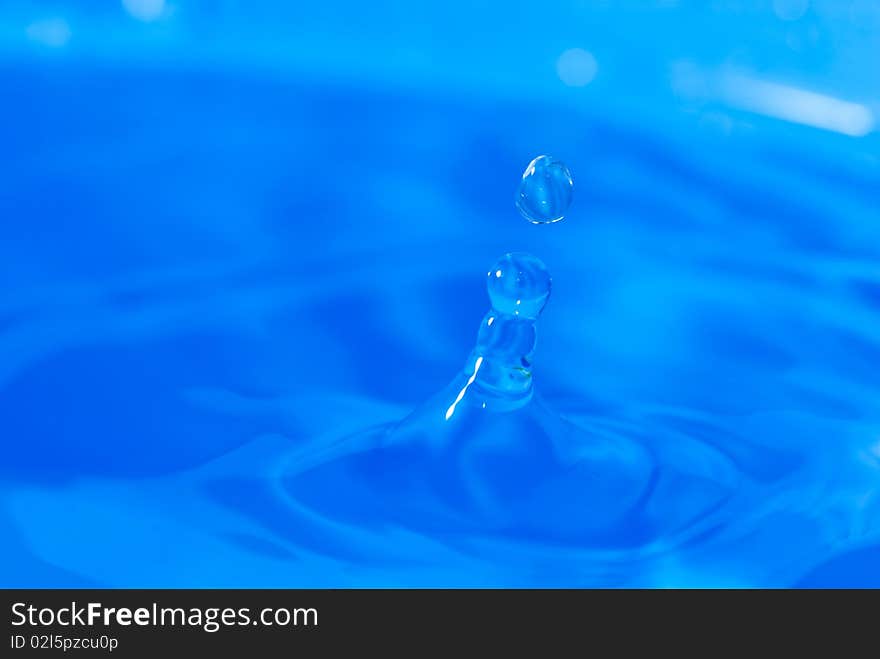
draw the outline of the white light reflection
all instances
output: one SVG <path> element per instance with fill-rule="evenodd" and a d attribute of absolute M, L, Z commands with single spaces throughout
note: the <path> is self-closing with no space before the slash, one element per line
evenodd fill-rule
<path fill-rule="evenodd" d="M 163 15 L 165 8 L 165 0 L 122 0 L 122 4 L 125 9 L 132 17 L 145 22 L 149 22 L 157 20 Z"/>
<path fill-rule="evenodd" d="M 875 129 L 875 118 L 871 109 L 864 105 L 793 86 L 769 81 L 738 72 L 708 72 L 701 70 L 692 62 L 684 61 L 675 64 L 672 69 L 672 87 L 677 94 L 693 99 L 719 101 L 732 108 L 795 123 L 856 137 L 867 135 Z"/>
<path fill-rule="evenodd" d="M 870 109 L 862 105 L 815 92 L 740 75 L 726 75 L 722 81 L 721 88 L 722 99 L 732 106 L 744 110 L 777 118 L 788 121 L 858 137 L 868 134 L 874 128 L 874 119 Z"/>
<path fill-rule="evenodd" d="M 458 403 L 460 403 L 464 396 L 467 390 L 474 382 L 479 369 L 483 361 L 483 357 L 481 356 L 476 359 L 473 373 L 468 379 L 464 386 L 458 394 L 456 398 L 446 411 L 445 418 L 448 421 L 452 416 Z"/>
<path fill-rule="evenodd" d="M 67 22 L 62 18 L 53 18 L 49 19 L 36 21 L 27 26 L 26 32 L 27 36 L 30 40 L 52 48 L 60 48 L 66 45 L 70 39 L 71 35 L 71 31 Z"/>
<path fill-rule="evenodd" d="M 597 62 L 591 53 L 580 48 L 572 48 L 563 52 L 557 60 L 556 68 L 558 76 L 565 85 L 577 87 L 586 86 L 594 79 L 598 69 Z"/>

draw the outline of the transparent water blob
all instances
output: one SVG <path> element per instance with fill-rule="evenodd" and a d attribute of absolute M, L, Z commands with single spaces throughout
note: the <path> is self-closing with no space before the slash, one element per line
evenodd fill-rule
<path fill-rule="evenodd" d="M 516 204 L 519 211 L 526 220 L 535 224 L 547 224 L 557 222 L 563 219 L 571 204 L 573 191 L 573 179 L 567 166 L 562 162 L 548 155 L 540 155 L 530 162 L 522 176 L 516 196 Z"/>
<path fill-rule="evenodd" d="M 307 450 L 290 464 L 284 486 L 291 497 L 317 517 L 345 524 L 395 524 L 426 533 L 518 536 L 537 541 L 614 542 L 641 536 L 646 521 L 638 512 L 651 485 L 654 465 L 650 454 L 636 441 L 603 432 L 588 432 L 552 411 L 534 395 L 532 359 L 536 343 L 535 323 L 550 296 L 551 279 L 545 265 L 533 255 L 518 253 L 502 255 L 488 272 L 487 285 L 492 307 L 481 321 L 474 347 L 460 372 L 449 385 L 401 421 L 359 433 L 318 450 Z"/>
<path fill-rule="evenodd" d="M 487 274 L 488 279 L 487 284 L 489 298 L 494 309 L 502 313 L 529 319 L 536 319 L 543 309 L 550 295 L 551 283 L 550 274 L 543 262 L 530 254 L 520 253 L 509 253 L 498 259 Z"/>

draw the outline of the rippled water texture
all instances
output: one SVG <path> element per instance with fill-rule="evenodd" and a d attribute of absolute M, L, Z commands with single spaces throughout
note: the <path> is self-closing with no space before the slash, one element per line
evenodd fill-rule
<path fill-rule="evenodd" d="M 753 117 L 720 121 L 698 115 L 634 116 L 483 96 L 459 97 L 210 74 L 64 69 L 58 62 L 2 71 L 18 102 L 6 107 L 0 211 L 0 412 L 3 454 L 0 464 L 0 579 L 3 585 L 198 586 L 548 586 L 571 585 L 686 586 L 880 585 L 880 217 L 878 135 L 853 138 Z M 486 412 L 466 402 L 449 423 L 442 416 L 462 384 L 468 357 L 487 309 L 485 271 L 502 253 L 520 250 L 539 255 L 553 274 L 553 294 L 539 321 L 533 369 L 535 397 L 513 412 Z M 576 179 L 575 201 L 562 223 L 534 227 L 520 218 L 512 200 L 524 165 L 542 151 L 565 160 Z"/>

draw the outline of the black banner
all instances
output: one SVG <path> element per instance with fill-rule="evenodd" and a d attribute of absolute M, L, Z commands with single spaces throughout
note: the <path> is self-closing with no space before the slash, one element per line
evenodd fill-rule
<path fill-rule="evenodd" d="M 616 652 L 642 648 L 646 642 L 660 648 L 679 648 L 707 637 L 724 646 L 752 637 L 781 637 L 786 645 L 811 638 L 818 630 L 829 630 L 833 621 L 845 625 L 841 645 L 875 628 L 877 592 L 867 593 L 869 598 L 854 597 L 854 593 L 790 591 L 601 591 L 579 590 L 4 590 L 3 595 L 7 633 L 0 656 L 39 654 L 145 656 L 217 653 L 255 653 L 253 657 L 290 656 L 300 651 L 341 653 L 355 648 L 360 653 L 392 649 L 409 650 L 412 656 L 433 655 L 439 648 L 466 650 L 473 641 L 500 649 L 522 649 L 525 644 L 539 644 L 548 653 L 551 646 L 581 649 L 591 655 L 598 645 L 611 643 Z"/>

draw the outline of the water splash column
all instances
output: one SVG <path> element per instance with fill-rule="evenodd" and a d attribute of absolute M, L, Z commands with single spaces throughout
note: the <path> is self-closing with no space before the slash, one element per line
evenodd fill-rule
<path fill-rule="evenodd" d="M 476 344 L 465 365 L 466 382 L 446 412 L 445 417 L 448 421 L 455 413 L 455 409 L 472 386 L 480 395 L 482 409 L 508 410 L 517 408 L 528 402 L 532 394 L 532 380 L 531 363 L 536 341 L 535 322 L 549 299 L 551 288 L 551 277 L 544 263 L 536 257 L 526 253 L 508 253 L 497 260 L 487 274 L 487 289 L 492 307 L 481 322 Z"/>

